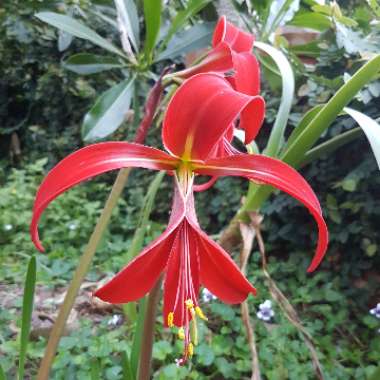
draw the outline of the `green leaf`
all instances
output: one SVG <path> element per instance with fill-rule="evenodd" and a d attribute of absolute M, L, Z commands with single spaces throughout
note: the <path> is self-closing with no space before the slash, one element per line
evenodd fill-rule
<path fill-rule="evenodd" d="M 188 19 L 195 15 L 208 4 L 212 0 L 190 0 L 187 4 L 186 8 L 183 10 L 178 12 L 172 21 L 169 29 L 162 44 L 166 46 L 168 42 L 179 29 L 186 23 Z"/>
<path fill-rule="evenodd" d="M 102 94 L 97 100 L 95 104 L 85 116 L 82 126 L 82 136 L 85 141 L 91 141 L 101 139 L 106 137 L 112 133 L 122 124 L 125 119 L 126 113 L 129 109 L 133 90 L 134 76 L 114 86 Z"/>
<path fill-rule="evenodd" d="M 301 120 L 294 130 L 293 130 L 288 139 L 286 145 L 287 147 L 291 145 L 296 139 L 305 129 L 308 125 L 324 106 L 325 105 L 318 105 L 306 112 L 306 113 Z"/>
<path fill-rule="evenodd" d="M 117 8 L 119 17 L 120 17 L 120 21 L 125 29 L 128 36 L 135 50 L 138 51 L 139 47 L 139 30 L 138 15 L 136 6 L 133 0 L 114 0 Z"/>
<path fill-rule="evenodd" d="M 102 56 L 86 53 L 81 53 L 70 56 L 66 61 L 63 62 L 63 67 L 78 74 L 84 75 L 88 75 L 116 68 L 120 68 L 124 66 L 124 65 L 120 63 L 118 59 L 111 57 Z"/>
<path fill-rule="evenodd" d="M 4 371 L 1 365 L 0 366 L 0 380 L 6 380 L 5 372 Z"/>
<path fill-rule="evenodd" d="M 378 74 L 380 67 L 380 55 L 377 55 L 369 61 L 352 76 L 320 110 L 312 119 L 298 136 L 287 147 L 281 158 L 285 162 L 296 167 L 302 160 L 305 154 L 315 143 L 336 118 L 343 109 L 355 96 L 358 92 Z"/>
<path fill-rule="evenodd" d="M 125 58 L 125 56 L 123 52 L 112 44 L 107 40 L 102 37 L 93 30 L 89 28 L 85 25 L 79 22 L 71 17 L 57 13 L 51 12 L 41 12 L 36 14 L 36 17 L 42 21 L 47 23 L 74 36 L 90 41 L 99 46 L 111 52 L 119 55 Z"/>
<path fill-rule="evenodd" d="M 214 23 L 205 23 L 201 24 L 197 24 L 186 30 L 184 32 L 178 33 L 172 38 L 168 45 L 166 49 L 156 57 L 156 61 L 175 58 L 182 54 L 199 49 L 200 49 L 209 45 L 211 37 L 213 33 Z"/>
<path fill-rule="evenodd" d="M 153 50 L 155 46 L 160 28 L 161 20 L 161 16 L 162 0 L 144 0 L 144 12 L 146 29 L 145 44 L 144 48 L 146 57 L 150 59 Z"/>
<path fill-rule="evenodd" d="M 27 346 L 29 341 L 30 330 L 34 296 L 36 280 L 36 260 L 34 256 L 32 256 L 29 261 L 25 283 L 24 290 L 22 313 L 22 319 L 20 339 L 20 353 L 19 357 L 18 378 L 20 380 L 24 379 L 24 369 L 27 350 Z"/>
<path fill-rule="evenodd" d="M 127 353 L 125 351 L 123 352 L 122 353 L 122 361 L 123 375 L 122 379 L 125 380 L 135 380 L 135 378 L 133 375 L 130 361 Z"/>
<path fill-rule="evenodd" d="M 275 62 L 281 74 L 282 86 L 282 92 L 280 105 L 275 122 L 272 129 L 265 153 L 266 155 L 275 156 L 279 153 L 285 129 L 288 119 L 294 95 L 294 89 L 295 83 L 293 71 L 289 62 L 283 53 L 277 49 L 269 45 L 262 42 L 256 42 L 255 46 L 269 55 Z"/>
<path fill-rule="evenodd" d="M 368 116 L 360 112 L 347 107 L 343 110 L 354 119 L 359 125 L 362 129 L 366 136 L 369 142 L 378 165 L 380 170 L 380 125 L 374 120 Z"/>
<path fill-rule="evenodd" d="M 131 366 L 133 375 L 136 379 L 138 367 L 139 361 L 139 355 L 141 350 L 142 338 L 143 334 L 144 324 L 146 305 L 146 298 L 142 298 L 139 302 L 139 309 L 137 322 L 136 327 L 134 332 L 134 336 L 130 358 Z"/>
<path fill-rule="evenodd" d="M 321 32 L 329 29 L 332 25 L 331 19 L 328 16 L 314 12 L 304 12 L 302 13 L 298 13 L 292 20 L 289 24 L 294 26 L 313 29 Z"/>

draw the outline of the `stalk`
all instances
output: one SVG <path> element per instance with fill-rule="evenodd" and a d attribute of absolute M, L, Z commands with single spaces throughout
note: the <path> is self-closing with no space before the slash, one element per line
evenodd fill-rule
<path fill-rule="evenodd" d="M 160 292 L 161 286 L 161 278 L 155 286 L 151 291 L 148 298 L 148 301 L 145 315 L 144 326 L 140 356 L 138 375 L 138 380 L 149 380 L 150 378 L 152 351 L 154 340 L 154 331 L 155 321 Z"/>

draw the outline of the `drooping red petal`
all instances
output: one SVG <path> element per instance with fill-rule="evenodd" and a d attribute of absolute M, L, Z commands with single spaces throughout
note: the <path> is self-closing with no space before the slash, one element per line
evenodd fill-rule
<path fill-rule="evenodd" d="M 33 216 L 30 228 L 31 237 L 35 245 L 40 251 L 44 251 L 38 236 L 38 222 L 43 212 L 50 202 L 65 191 L 83 181 L 105 172 L 117 169 L 129 167 L 138 167 L 159 170 L 174 170 L 178 164 L 178 160 L 159 150 L 141 145 L 124 142 L 108 142 L 90 145 L 75 152 L 65 158 L 52 169 L 45 178 L 39 188 L 35 199 L 33 211 Z"/>
<path fill-rule="evenodd" d="M 233 61 L 231 48 L 225 43 L 221 43 L 216 47 L 209 51 L 206 57 L 199 63 L 184 70 L 175 73 L 175 77 L 187 78 L 200 73 L 212 72 L 223 73 L 233 69 Z"/>
<path fill-rule="evenodd" d="M 200 269 L 200 280 L 202 284 L 216 296 L 226 303 L 232 304 L 239 303 L 245 300 L 250 293 L 256 295 L 256 290 L 244 276 L 229 255 L 217 244 L 213 241 L 202 231 L 197 229 L 199 251 Z"/>
<path fill-rule="evenodd" d="M 198 249 L 196 245 L 196 237 L 188 222 L 185 219 L 182 224 L 178 228 L 177 236 L 172 247 L 166 271 L 164 286 L 164 305 L 163 314 L 165 327 L 168 323 L 167 317 L 169 313 L 174 312 L 174 318 L 173 323 L 179 327 L 184 325 L 185 300 L 191 299 L 195 302 L 198 298 L 200 284 L 199 283 L 199 268 Z M 190 313 L 187 317 L 191 318 Z"/>
<path fill-rule="evenodd" d="M 255 40 L 253 35 L 245 32 L 227 21 L 225 16 L 222 16 L 219 20 L 215 28 L 212 41 L 212 45 L 213 47 L 217 46 L 220 42 L 224 42 L 228 43 L 233 50 L 237 52 L 242 52 L 251 51 Z"/>
<path fill-rule="evenodd" d="M 195 164 L 194 171 L 200 174 L 224 176 L 240 176 L 245 177 L 251 180 L 258 181 L 275 187 L 286 192 L 298 200 L 306 206 L 316 221 L 318 226 L 319 234 L 316 252 L 311 264 L 308 269 L 308 272 L 312 272 L 318 267 L 324 256 L 327 248 L 328 240 L 328 230 L 322 215 L 321 208 L 318 200 L 312 189 L 301 175 L 295 170 L 281 161 L 266 156 L 256 155 L 241 154 L 239 155 L 222 158 L 211 159 L 203 164 Z"/>
<path fill-rule="evenodd" d="M 213 73 L 205 73 L 193 76 L 182 84 L 170 101 L 163 124 L 163 141 L 166 149 L 174 155 L 185 159 L 204 160 L 209 156 L 215 146 L 225 133 L 232 123 L 245 108 L 249 112 L 255 112 L 259 101 L 257 97 L 253 97 L 234 91 L 229 83 L 220 75 Z"/>
<path fill-rule="evenodd" d="M 107 302 L 115 304 L 131 302 L 137 300 L 147 294 L 156 283 L 159 277 L 166 265 L 169 257 L 169 253 L 173 244 L 176 235 L 172 230 L 163 234 L 159 237 L 146 248 L 121 271 L 117 274 L 107 283 L 96 291 L 93 295 Z"/>

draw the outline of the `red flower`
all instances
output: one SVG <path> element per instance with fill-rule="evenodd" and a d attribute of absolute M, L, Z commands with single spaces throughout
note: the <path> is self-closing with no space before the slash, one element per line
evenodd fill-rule
<path fill-rule="evenodd" d="M 317 198 L 308 184 L 295 170 L 280 161 L 264 156 L 241 154 L 214 159 L 210 155 L 240 113 L 253 108 L 256 98 L 233 90 L 229 82 L 217 74 L 199 74 L 187 80 L 176 92 L 169 105 L 165 116 L 162 135 L 165 148 L 169 153 L 141 145 L 124 142 L 107 142 L 88 146 L 66 157 L 46 176 L 37 193 L 31 226 L 31 236 L 38 249 L 43 249 L 39 240 L 37 228 L 40 215 L 52 200 L 71 187 L 98 174 L 125 167 L 139 167 L 173 172 L 175 188 L 172 212 L 166 231 L 103 287 L 96 291 L 95 296 L 112 303 L 123 303 L 136 300 L 148 293 L 157 281 L 161 273 L 165 272 L 164 289 L 164 325 L 179 327 L 178 336 L 184 340 L 184 353 L 181 364 L 191 355 L 197 341 L 196 330 L 196 316 L 206 319 L 199 307 L 198 296 L 200 285 L 204 286 L 226 303 L 240 303 L 251 293 L 255 295 L 255 289 L 245 278 L 227 253 L 207 236 L 199 227 L 194 207 L 193 182 L 195 175 L 200 174 L 215 176 L 241 176 L 254 181 L 272 185 L 288 193 L 305 205 L 316 220 L 319 230 L 317 251 L 308 271 L 312 271 L 319 265 L 326 251 L 328 233 Z"/>

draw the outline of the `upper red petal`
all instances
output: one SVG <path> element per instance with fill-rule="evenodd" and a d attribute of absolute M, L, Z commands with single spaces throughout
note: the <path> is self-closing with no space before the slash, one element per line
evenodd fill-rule
<path fill-rule="evenodd" d="M 232 123 L 244 109 L 254 112 L 257 107 L 258 99 L 233 90 L 230 84 L 220 75 L 213 73 L 202 73 L 194 76 L 184 82 L 177 91 L 171 100 L 166 113 L 163 125 L 163 141 L 167 150 L 176 156 L 196 160 L 204 160 L 209 156 L 215 146 L 225 133 Z M 252 120 L 257 116 L 253 115 Z"/>
<path fill-rule="evenodd" d="M 83 181 L 102 173 L 112 170 L 128 167 L 139 167 L 160 170 L 172 170 L 176 168 L 178 160 L 159 150 L 141 145 L 124 142 L 108 142 L 104 143 L 94 144 L 81 149 L 71 154 L 58 163 L 47 175 L 37 191 L 33 211 L 33 216 L 30 228 L 31 237 L 34 243 L 39 250 L 44 251 L 38 236 L 38 222 L 43 212 L 50 202 L 65 191 Z"/>
<path fill-rule="evenodd" d="M 251 51 L 254 43 L 255 38 L 252 34 L 245 32 L 227 21 L 225 16 L 222 16 L 219 20 L 215 28 L 212 41 L 212 45 L 213 47 L 217 46 L 220 42 L 225 42 L 229 44 L 234 51 L 239 52 Z"/>
<path fill-rule="evenodd" d="M 222 74 L 228 71 L 233 69 L 233 62 L 232 53 L 231 49 L 229 45 L 225 43 L 221 43 L 216 47 L 209 51 L 206 57 L 198 64 L 190 67 L 182 71 L 176 73 L 176 77 L 187 78 L 200 73 L 211 72 L 218 72 Z"/>
<path fill-rule="evenodd" d="M 194 168 L 195 172 L 202 174 L 224 176 L 241 176 L 267 184 L 274 186 L 286 192 L 304 204 L 308 209 L 317 222 L 319 233 L 318 242 L 316 252 L 311 264 L 308 269 L 308 272 L 312 272 L 318 267 L 324 256 L 327 248 L 328 240 L 328 230 L 322 215 L 320 204 L 315 194 L 309 185 L 301 175 L 295 170 L 286 164 L 278 160 L 266 156 L 256 155 L 241 154 L 239 155 L 221 158 L 211 159 L 203 164 L 196 164 Z"/>

